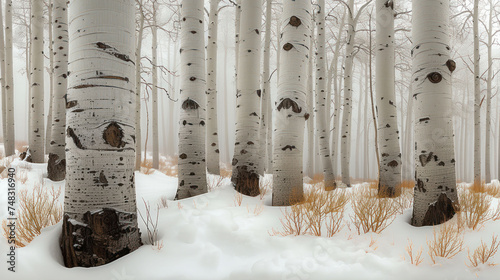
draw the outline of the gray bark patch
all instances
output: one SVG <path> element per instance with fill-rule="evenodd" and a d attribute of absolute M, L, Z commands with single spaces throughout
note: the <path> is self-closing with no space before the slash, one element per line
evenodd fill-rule
<path fill-rule="evenodd" d="M 294 101 L 289 98 L 284 98 L 278 106 L 277 109 L 279 111 L 282 109 L 288 109 L 292 108 L 292 111 L 295 113 L 300 113 L 302 112 L 302 108 L 300 108 L 298 104 Z"/>
<path fill-rule="evenodd" d="M 115 122 L 111 122 L 104 131 L 103 134 L 103 138 L 106 144 L 108 144 L 113 147 L 118 148 L 122 148 L 124 147 L 126 143 L 122 141 L 124 135 L 123 131 L 119 125 Z"/>
<path fill-rule="evenodd" d="M 452 218 L 455 214 L 455 210 L 454 205 L 450 198 L 444 193 L 441 193 L 436 203 L 430 205 L 424 217 L 423 221 L 422 226 L 431 226 L 443 223 L 447 221 Z"/>

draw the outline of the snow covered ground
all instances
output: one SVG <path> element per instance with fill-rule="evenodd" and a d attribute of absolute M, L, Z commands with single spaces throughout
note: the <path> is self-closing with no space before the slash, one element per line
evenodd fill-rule
<path fill-rule="evenodd" d="M 227 181 L 220 187 L 205 195 L 180 201 L 173 201 L 178 179 L 156 172 L 150 175 L 136 174 L 138 210 L 145 214 L 144 200 L 152 206 L 154 218 L 161 196 L 168 198 L 168 207 L 159 210 L 159 238 L 163 248 L 146 245 L 134 252 L 110 264 L 94 268 L 64 268 L 57 240 L 61 232 L 61 224 L 45 228 L 40 236 L 27 246 L 16 250 L 17 261 L 15 274 L 7 270 L 7 259 L 8 245 L 5 238 L 0 238 L 0 279 L 59 279 L 90 280 L 209 279 L 285 279 L 290 280 L 315 279 L 499 279 L 500 266 L 482 266 L 478 268 L 468 268 L 467 247 L 452 259 L 438 259 L 438 264 L 431 264 L 426 241 L 433 237 L 433 227 L 415 228 L 409 225 L 412 209 L 408 209 L 380 234 L 358 234 L 353 226 L 344 228 L 332 238 L 309 236 L 270 236 L 271 229 L 281 230 L 282 207 L 271 207 L 271 193 L 267 194 L 264 199 L 244 197 L 240 206 L 235 205 L 236 194 Z M 488 243 L 494 233 L 500 233 L 500 220 L 487 222 L 479 231 L 465 230 L 464 243 L 472 251 L 480 244 L 481 238 Z M 42 179 L 45 187 L 65 188 L 63 183 L 55 183 L 45 178 L 45 164 L 29 164 L 26 184 L 17 184 L 17 189 L 31 188 Z M 424 262 L 418 266 L 412 265 L 405 250 L 409 239 L 413 242 L 416 251 L 423 246 Z M 3 179 L 0 184 L 0 217 L 3 221 L 7 216 L 7 180 Z M 143 242 L 148 242 L 144 223 L 140 220 Z M 349 222 L 352 209 L 347 205 L 344 221 Z M 500 263 L 500 253 L 494 257 L 493 262 Z M 20 162 L 16 160 L 13 164 L 21 172 Z"/>

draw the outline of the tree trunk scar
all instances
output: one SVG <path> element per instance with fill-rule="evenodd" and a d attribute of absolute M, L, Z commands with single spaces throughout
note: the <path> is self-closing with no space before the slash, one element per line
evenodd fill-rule
<path fill-rule="evenodd" d="M 113 147 L 118 148 L 122 148 L 124 147 L 126 143 L 122 141 L 124 135 L 123 131 L 119 125 L 115 122 L 111 122 L 104 131 L 103 134 L 103 138 L 106 144 L 108 144 Z"/>
<path fill-rule="evenodd" d="M 131 62 L 134 66 L 135 64 L 130 58 L 128 55 L 122 54 L 116 49 L 106 44 L 101 42 L 97 42 L 96 44 L 97 48 L 102 49 L 104 52 L 114 56 L 117 58 L 126 62 Z"/>

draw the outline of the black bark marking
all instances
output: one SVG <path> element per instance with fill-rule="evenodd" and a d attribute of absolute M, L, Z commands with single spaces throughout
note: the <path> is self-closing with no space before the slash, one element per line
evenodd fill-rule
<path fill-rule="evenodd" d="M 388 157 L 389 155 L 390 154 L 384 153 L 383 152 L 382 157 Z"/>
<path fill-rule="evenodd" d="M 242 194 L 254 197 L 260 195 L 259 184 L 259 175 L 248 170 L 248 166 L 238 166 L 237 169 L 236 176 L 232 178 L 232 181 L 235 186 L 235 189 Z"/>
<path fill-rule="evenodd" d="M 304 116 L 305 120 L 307 121 L 309 119 L 310 115 L 311 114 L 306 113 Z"/>
<path fill-rule="evenodd" d="M 122 141 L 124 134 L 122 128 L 115 122 L 111 122 L 106 128 L 103 133 L 103 138 L 106 144 L 108 144 L 113 147 L 118 148 L 122 148 L 124 147 L 126 143 Z"/>
<path fill-rule="evenodd" d="M 251 141 L 249 141 L 248 140 L 247 145 L 253 145 L 255 144 Z"/>
<path fill-rule="evenodd" d="M 239 161 L 235 158 L 233 158 L 232 162 L 232 166 L 236 166 L 238 162 Z"/>
<path fill-rule="evenodd" d="M 301 21 L 298 17 L 294 16 L 293 15 L 290 19 L 289 24 L 292 26 L 297 27 L 301 25 Z"/>
<path fill-rule="evenodd" d="M 441 193 L 437 200 L 435 204 L 431 204 L 428 209 L 423 219 L 422 226 L 431 226 L 443 223 L 447 221 L 452 218 L 455 214 L 455 208 L 453 203 L 449 197 L 445 193 Z"/>
<path fill-rule="evenodd" d="M 294 146 L 289 145 L 285 146 L 283 149 L 282 147 L 282 151 L 287 151 L 285 150 L 290 149 L 291 152 L 294 148 L 295 149 L 297 148 Z"/>
<path fill-rule="evenodd" d="M 129 56 L 121 53 L 116 49 L 106 44 L 101 42 L 97 42 L 96 44 L 97 48 L 101 49 L 105 52 L 116 57 L 117 58 L 126 62 L 130 62 L 135 65 L 135 63 L 131 60 Z"/>
<path fill-rule="evenodd" d="M 67 136 L 71 137 L 72 138 L 75 145 L 80 149 L 84 150 L 86 149 L 81 143 L 81 142 L 78 137 L 75 133 L 73 129 L 72 128 L 68 126 L 67 131 Z"/>
<path fill-rule="evenodd" d="M 415 188 L 419 191 L 425 193 L 426 191 L 426 189 L 424 187 L 424 182 L 422 180 L 418 179 L 417 178 L 417 183 Z"/>
<path fill-rule="evenodd" d="M 419 119 L 419 122 L 429 121 L 431 119 L 428 117 L 424 118 Z"/>
<path fill-rule="evenodd" d="M 66 103 L 66 109 L 69 109 L 76 106 L 78 103 L 77 101 L 70 101 Z"/>
<path fill-rule="evenodd" d="M 445 164 L 442 160 L 438 165 L 439 166 L 445 166 Z"/>
<path fill-rule="evenodd" d="M 392 8 L 390 9 L 394 10 L 394 2 L 392 0 L 388 0 L 388 2 L 387 0 L 385 4 L 384 4 L 386 8 Z"/>
<path fill-rule="evenodd" d="M 429 73 L 427 77 L 431 83 L 438 83 L 442 81 L 442 75 L 440 73 L 436 72 Z"/>
<path fill-rule="evenodd" d="M 82 223 L 73 223 L 67 214 L 63 219 L 62 234 L 59 242 L 63 257 L 65 266 L 70 267 L 80 266 L 83 267 L 93 267 L 106 264 L 111 262 L 139 248 L 142 244 L 139 230 L 136 224 L 137 216 L 133 213 L 121 212 L 114 209 L 106 208 L 91 212 L 89 211 L 83 215 Z"/>
<path fill-rule="evenodd" d="M 102 184 L 103 188 L 104 187 L 108 186 L 108 182 L 106 177 L 104 173 L 102 172 L 104 171 L 101 171 L 99 176 L 98 183 Z"/>
<path fill-rule="evenodd" d="M 66 160 L 64 159 L 59 159 L 59 156 L 55 154 L 51 153 L 49 155 L 48 165 L 47 166 L 48 178 L 53 181 L 61 181 L 65 179 L 66 169 Z"/>
<path fill-rule="evenodd" d="M 419 159 L 421 163 L 422 167 L 425 167 L 427 163 L 431 161 L 433 154 L 433 153 L 432 151 L 429 155 L 425 155 L 425 154 L 419 156 Z"/>
<path fill-rule="evenodd" d="M 446 65 L 450 71 L 452 74 L 456 68 L 456 62 L 454 60 L 450 59 L 446 62 Z"/>
<path fill-rule="evenodd" d="M 392 161 L 387 164 L 389 167 L 393 167 L 394 168 L 398 166 L 399 165 L 397 161 L 395 160 Z"/>
<path fill-rule="evenodd" d="M 184 101 L 182 105 L 182 109 L 186 110 L 189 109 L 193 109 L 191 110 L 198 109 L 200 107 L 197 102 L 191 99 L 188 99 Z"/>
<path fill-rule="evenodd" d="M 182 154 L 180 154 L 179 157 L 181 159 L 186 159 L 187 157 L 188 156 L 184 153 Z"/>
<path fill-rule="evenodd" d="M 262 92 L 259 88 L 256 92 L 259 98 L 260 96 L 261 98 Z"/>
<path fill-rule="evenodd" d="M 286 43 L 285 45 L 284 43 L 283 49 L 286 51 L 290 51 L 293 47 L 294 46 L 290 43 Z"/>
<path fill-rule="evenodd" d="M 292 108 L 292 111 L 295 113 L 301 113 L 302 109 L 303 108 L 300 108 L 296 102 L 288 98 L 283 99 L 277 108 L 277 109 L 279 112 L 282 108 L 287 109 Z"/>
<path fill-rule="evenodd" d="M 126 77 L 116 76 L 108 75 L 106 76 L 101 76 L 89 78 L 87 79 L 104 79 L 121 80 L 127 82 L 129 82 L 129 79 Z"/>
<path fill-rule="evenodd" d="M 196 77 L 190 77 L 190 81 L 195 81 L 196 79 Z"/>

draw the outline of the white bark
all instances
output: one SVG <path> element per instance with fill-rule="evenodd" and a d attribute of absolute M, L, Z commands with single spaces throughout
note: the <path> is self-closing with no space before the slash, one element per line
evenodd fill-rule
<path fill-rule="evenodd" d="M 54 0 L 53 5 L 53 25 L 54 42 L 53 46 L 54 54 L 54 73 L 53 77 L 54 81 L 53 104 L 53 117 L 51 135 L 51 153 L 57 155 L 59 160 L 65 159 L 65 143 L 66 111 L 66 101 L 65 96 L 67 92 L 68 58 L 68 21 L 67 0 Z"/>
<path fill-rule="evenodd" d="M 480 73 L 479 34 L 478 21 L 478 6 L 479 0 L 474 0 L 473 26 L 474 38 L 474 181 L 481 181 L 481 120 L 480 113 L 481 109 L 480 102 L 481 104 Z"/>
<path fill-rule="evenodd" d="M 6 83 L 5 84 L 6 77 L 6 67 L 5 59 L 4 32 L 2 6 L 0 2 L 0 72 L 1 70 L 0 77 L 1 86 L 2 110 L 2 132 L 4 143 L 7 135 L 7 106 Z"/>
<path fill-rule="evenodd" d="M 181 78 L 180 93 L 181 109 L 179 139 L 179 185 L 176 198 L 182 199 L 202 194 L 207 192 L 205 152 L 205 134 L 206 98 L 205 94 L 206 86 L 205 64 L 204 19 L 204 12 L 203 1 L 193 0 L 183 0 L 181 10 L 181 48 L 180 52 L 181 56 L 180 61 Z"/>
<path fill-rule="evenodd" d="M 412 50 L 413 62 L 413 96 L 415 104 L 415 121 L 416 181 L 413 212 L 412 225 L 419 226 L 439 224 L 453 217 L 455 211 L 453 207 L 458 203 L 456 187 L 452 115 L 451 75 L 456 65 L 450 58 L 449 33 L 449 0 L 436 1 L 432 0 L 413 1 L 413 46 Z"/>
<path fill-rule="evenodd" d="M 133 113 L 135 108 L 134 41 L 134 8 L 133 1 L 113 0 L 88 0 L 84 1 L 71 1 L 69 9 L 69 31 L 70 37 L 68 93 L 67 100 L 67 170 L 65 202 L 65 213 L 71 218 L 81 222 L 84 213 L 105 208 L 111 208 L 124 212 L 134 213 L 135 219 L 131 221 L 136 226 L 136 203 L 134 181 L 134 148 L 135 122 Z"/>
<path fill-rule="evenodd" d="M 53 14 L 54 0 L 48 0 L 48 37 L 49 45 L 48 43 L 49 53 L 49 65 L 48 69 L 49 77 L 49 109 L 47 115 L 47 124 L 45 133 L 45 152 L 48 154 L 52 153 L 51 143 L 53 142 L 52 135 L 53 116 L 54 92 L 54 56 L 53 21 Z"/>
<path fill-rule="evenodd" d="M 15 155 L 15 139 L 14 116 L 14 98 L 13 94 L 14 90 L 13 71 L 13 51 L 12 28 L 12 0 L 6 0 L 5 23 L 5 74 L 5 81 L 6 97 L 5 101 L 6 107 L 6 119 L 4 123 L 6 127 L 6 134 L 4 134 L 4 142 L 5 156 Z"/>
<path fill-rule="evenodd" d="M 141 167 L 141 87 L 142 83 L 141 78 L 141 70 L 142 44 L 145 18 L 144 17 L 143 4 L 142 0 L 139 3 L 139 27 L 136 42 L 136 50 L 135 73 L 136 84 L 135 87 L 135 102 L 136 106 L 135 111 L 135 125 L 136 129 L 135 140 L 135 170 L 139 171 Z"/>
<path fill-rule="evenodd" d="M 486 123 L 485 146 L 485 177 L 486 183 L 491 183 L 491 137 L 491 98 L 492 86 L 493 64 L 492 50 L 493 44 L 493 9 L 494 9 L 492 0 L 490 1 L 487 36 L 488 36 L 487 48 L 488 50 L 488 62 L 487 85 L 486 108 Z"/>
<path fill-rule="evenodd" d="M 274 152 L 273 193 L 273 206 L 290 205 L 303 199 L 303 169 L 302 164 L 305 121 L 308 119 L 310 112 L 307 111 L 307 76 L 309 56 L 311 27 L 312 26 L 310 1 L 304 1 L 284 0 L 283 5 L 283 11 L 281 21 L 281 32 L 283 47 L 279 49 L 281 58 L 279 82 L 274 123 L 275 123 Z"/>
<path fill-rule="evenodd" d="M 349 0 L 348 22 L 348 26 L 346 42 L 346 54 L 344 76 L 344 102 L 341 138 L 341 158 L 342 182 L 350 188 L 350 159 L 351 127 L 352 101 L 352 81 L 354 46 L 355 26 L 353 10 L 354 6 L 353 0 Z"/>
<path fill-rule="evenodd" d="M 313 89 L 314 85 L 314 48 L 315 30 L 314 25 L 311 25 L 310 32 L 310 41 L 308 58 L 308 70 L 307 75 L 308 79 L 307 86 L 307 111 L 310 112 L 310 118 L 306 121 L 307 127 L 307 134 L 308 136 L 307 141 L 308 145 L 307 150 L 307 162 L 305 171 L 307 176 L 310 178 L 313 178 L 315 173 L 315 143 L 316 143 L 314 134 L 315 128 L 315 120 L 314 107 L 315 107 L 314 100 L 314 93 Z M 313 23 L 314 21 L 314 12 L 313 14 Z"/>
<path fill-rule="evenodd" d="M 158 48 L 157 29 L 158 31 L 157 22 L 157 9 L 159 8 L 156 4 L 156 2 L 153 2 L 152 23 L 152 83 L 152 145 L 153 143 L 152 151 L 153 169 L 159 169 L 159 138 L 158 133 L 159 131 L 158 120 L 158 61 L 157 57 L 158 53 Z"/>
<path fill-rule="evenodd" d="M 219 148 L 217 117 L 217 60 L 218 16 L 218 10 L 219 0 L 210 0 L 210 7 L 208 29 L 207 60 L 207 134 L 206 149 L 207 153 L 206 157 L 207 163 L 207 170 L 209 173 L 218 175 L 220 174 L 219 161 L 220 163 L 219 157 L 220 153 Z"/>
<path fill-rule="evenodd" d="M 240 42 L 239 51 L 237 89 L 236 134 L 235 151 L 233 161 L 233 169 L 232 180 L 236 187 L 236 190 L 244 194 L 254 196 L 259 195 L 259 178 L 258 174 L 261 155 L 258 154 L 259 149 L 260 101 L 261 92 L 260 85 L 260 68 L 261 34 L 262 5 L 261 1 L 242 1 L 241 10 Z"/>
<path fill-rule="evenodd" d="M 44 148 L 45 144 L 44 139 L 45 135 L 44 112 L 44 65 L 43 42 L 43 27 L 44 23 L 43 14 L 43 0 L 32 0 L 31 15 L 31 42 L 32 46 L 31 57 L 31 70 L 30 68 L 31 77 L 30 81 L 31 91 L 30 109 L 31 113 L 30 118 L 29 141 L 29 146 L 32 162 L 37 163 L 44 163 Z"/>
<path fill-rule="evenodd" d="M 326 93 L 327 89 L 326 84 L 326 64 L 325 41 L 325 0 L 318 0 L 318 11 L 316 15 L 317 33 L 317 44 L 316 67 L 317 72 L 316 81 L 316 106 L 315 111 L 317 112 L 316 125 L 317 134 L 319 138 L 320 152 L 322 163 L 324 176 L 324 184 L 326 189 L 330 190 L 336 187 L 335 179 L 333 172 L 329 148 L 329 126 L 328 126 L 326 113 L 327 111 L 326 107 L 330 105 L 325 102 L 327 102 Z"/>
<path fill-rule="evenodd" d="M 337 178 L 338 170 L 337 165 L 339 152 L 338 149 L 339 130 L 340 131 L 339 125 L 340 109 L 340 93 L 338 69 L 338 58 L 340 57 L 341 38 L 342 34 L 344 30 L 345 20 L 347 12 L 344 12 L 339 26 L 338 39 L 336 43 L 334 55 L 332 62 L 333 67 L 332 72 L 333 72 L 331 77 L 333 81 L 334 100 L 333 117 L 333 126 L 331 144 L 331 155 L 332 167 L 334 178 Z"/>
<path fill-rule="evenodd" d="M 271 106 L 270 97 L 270 56 L 271 34 L 272 8 L 272 0 L 265 0 L 266 4 L 265 29 L 265 33 L 263 55 L 263 71 L 261 85 L 262 83 L 261 110 L 261 119 L 259 144 L 259 152 L 262 156 L 260 167 L 260 174 L 264 176 L 264 172 L 273 173 L 270 169 L 270 160 L 269 158 L 273 156 L 272 153 L 268 153 L 269 144 L 267 141 L 272 138 L 267 136 L 268 130 L 267 126 L 272 122 L 272 116 L 270 113 L 269 106 Z"/>
<path fill-rule="evenodd" d="M 395 66 L 394 43 L 394 2 L 391 0 L 376 0 L 377 25 L 376 30 L 376 86 L 377 102 L 378 138 L 380 158 L 379 177 L 379 183 L 378 187 L 379 195 L 387 196 L 391 197 L 399 195 L 397 188 L 401 181 L 401 153 L 399 140 L 399 136 L 395 90 Z"/>

